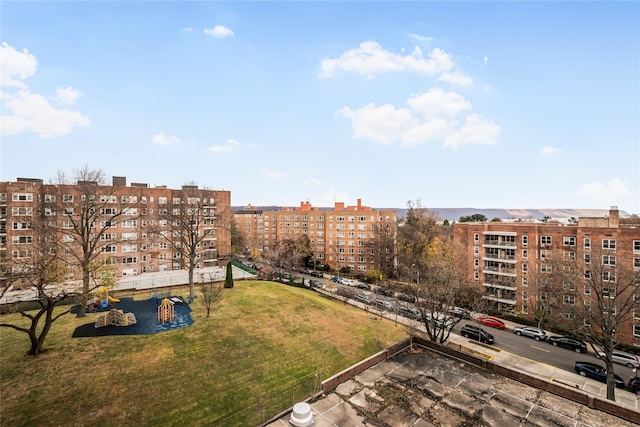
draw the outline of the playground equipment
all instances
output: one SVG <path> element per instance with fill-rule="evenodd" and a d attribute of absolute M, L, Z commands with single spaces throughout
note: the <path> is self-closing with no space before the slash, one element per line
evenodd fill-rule
<path fill-rule="evenodd" d="M 96 328 L 112 325 L 117 326 L 128 326 L 133 325 L 137 323 L 134 313 L 124 313 L 122 310 L 114 309 L 106 313 L 98 316 L 97 320 L 94 326 Z"/>
<path fill-rule="evenodd" d="M 155 288 L 152 288 L 151 291 L 150 297 L 150 301 L 154 301 L 157 304 L 164 298 L 170 297 L 171 293 L 170 291 L 159 291 Z"/>
<path fill-rule="evenodd" d="M 164 298 L 161 303 L 157 308 L 158 312 L 158 323 L 162 323 L 169 322 L 173 321 L 175 316 L 174 303 L 167 298 Z"/>
<path fill-rule="evenodd" d="M 103 286 L 99 288 L 98 293 L 98 298 L 100 299 L 101 303 L 101 307 L 104 308 L 108 307 L 109 303 L 115 303 L 120 302 L 120 300 L 116 298 L 111 297 L 108 293 L 108 288 L 105 286 Z"/>

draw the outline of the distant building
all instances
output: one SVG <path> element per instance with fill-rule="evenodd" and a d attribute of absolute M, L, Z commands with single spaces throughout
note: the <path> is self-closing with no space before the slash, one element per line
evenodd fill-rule
<path fill-rule="evenodd" d="M 490 307 L 496 310 L 533 319 L 538 297 L 544 297 L 544 293 L 538 292 L 532 282 L 536 276 L 552 270 L 551 257 L 560 255 L 560 259 L 574 261 L 575 265 L 585 269 L 584 274 L 590 274 L 589 263 L 600 263 L 598 270 L 607 275 L 607 266 L 629 269 L 629 271 L 640 272 L 640 226 L 621 224 L 617 207 L 612 207 L 606 217 L 579 217 L 576 224 L 569 224 L 529 222 L 508 222 L 454 223 L 454 240 L 462 244 L 466 249 L 469 259 L 473 260 L 469 274 L 474 281 L 484 288 L 483 298 Z M 560 304 L 554 308 L 567 318 L 571 318 L 572 306 L 582 303 L 589 304 L 597 299 L 589 289 L 581 290 L 573 289 L 560 299 Z M 621 342 L 640 344 L 640 309 L 631 314 L 632 322 L 618 332 Z M 580 292 L 580 299 L 573 296 L 575 291 Z"/>
<path fill-rule="evenodd" d="M 181 189 L 170 189 L 165 186 L 150 188 L 147 184 L 135 183 L 127 186 L 125 177 L 113 177 L 112 185 L 100 185 L 95 187 L 95 195 L 88 196 L 95 201 L 106 219 L 126 201 L 126 212 L 109 226 L 109 232 L 103 235 L 98 250 L 103 251 L 99 259 L 109 259 L 117 277 L 136 275 L 143 273 L 183 269 L 184 261 L 170 243 L 152 239 L 151 228 L 162 233 L 172 233 L 175 227 L 169 219 L 163 219 L 163 214 L 168 215 L 177 208 L 191 203 L 189 194 L 198 194 L 202 217 L 198 224 L 199 232 L 206 235 L 199 247 L 197 268 L 217 266 L 220 258 L 229 258 L 231 251 L 230 231 L 227 226 L 219 227 L 218 216 L 222 213 L 231 214 L 230 191 L 207 190 L 199 189 L 195 186 L 185 186 Z M 16 268 L 22 259 L 26 260 L 31 254 L 31 247 L 38 238 L 36 224 L 38 220 L 57 224 L 60 239 L 70 239 L 69 247 L 74 244 L 64 231 L 70 221 L 65 221 L 65 214 L 72 213 L 77 199 L 87 197 L 78 193 L 81 182 L 71 185 L 44 184 L 41 179 L 18 178 L 16 182 L 0 182 L 0 275 L 5 278 L 8 268 Z M 92 225 L 101 228 L 102 223 Z M 96 222 L 102 222 L 99 215 Z"/>
<path fill-rule="evenodd" d="M 301 202 L 299 207 L 265 211 L 249 206 L 233 212 L 238 230 L 243 233 L 250 253 L 255 256 L 277 242 L 287 239 L 295 240 L 303 235 L 308 236 L 316 265 L 325 264 L 336 270 L 347 268 L 356 273 L 364 273 L 379 268 L 380 258 L 376 244 L 379 228 L 394 225 L 390 228 L 395 230 L 396 216 L 396 209 L 387 209 L 379 210 L 363 205 L 360 198 L 355 206 L 347 206 L 342 202 L 336 202 L 333 209 L 329 209 L 313 207 L 309 202 Z"/>

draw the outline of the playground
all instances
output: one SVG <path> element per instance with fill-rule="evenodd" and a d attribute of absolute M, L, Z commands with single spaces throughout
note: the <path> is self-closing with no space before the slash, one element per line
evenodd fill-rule
<path fill-rule="evenodd" d="M 135 300 L 131 298 L 112 298 L 106 291 L 91 304 L 87 313 L 87 319 L 93 318 L 95 312 L 96 320 L 78 327 L 74 331 L 71 337 L 90 337 L 120 335 L 153 334 L 190 326 L 193 322 L 191 315 L 191 309 L 181 296 L 171 296 L 167 291 L 161 292 L 152 289 L 149 299 Z"/>

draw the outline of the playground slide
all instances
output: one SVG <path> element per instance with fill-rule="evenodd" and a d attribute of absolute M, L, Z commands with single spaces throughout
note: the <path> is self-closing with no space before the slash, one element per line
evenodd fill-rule
<path fill-rule="evenodd" d="M 116 298 L 114 298 L 110 296 L 107 297 L 109 302 L 112 303 L 116 303 L 120 302 L 120 300 Z"/>

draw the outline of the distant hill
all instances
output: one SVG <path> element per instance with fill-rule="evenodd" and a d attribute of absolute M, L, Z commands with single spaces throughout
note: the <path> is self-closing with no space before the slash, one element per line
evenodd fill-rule
<path fill-rule="evenodd" d="M 440 221 L 448 220 L 450 222 L 459 221 L 460 217 L 476 214 L 482 214 L 490 220 L 495 218 L 499 218 L 504 221 L 525 220 L 534 220 L 546 217 L 557 220 L 567 220 L 571 218 L 586 217 L 603 217 L 608 215 L 609 211 L 608 209 L 507 209 L 448 208 L 425 208 L 429 211 L 434 213 Z M 251 206 L 251 210 L 273 211 L 282 209 L 282 207 L 274 206 L 262 206 L 264 207 Z M 405 217 L 407 212 L 407 208 L 390 208 L 374 208 L 377 209 L 394 209 L 398 212 L 398 217 Z M 624 218 L 630 215 L 624 211 L 620 211 L 620 216 Z M 231 207 L 235 211 L 242 211 L 246 207 Z M 332 207 L 319 207 L 318 210 L 332 210 Z"/>

